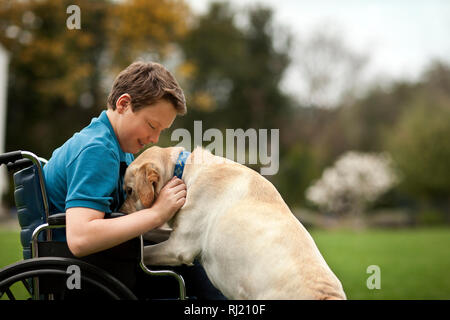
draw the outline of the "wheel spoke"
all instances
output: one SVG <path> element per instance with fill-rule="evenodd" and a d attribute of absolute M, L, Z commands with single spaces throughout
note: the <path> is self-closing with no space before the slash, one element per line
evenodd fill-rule
<path fill-rule="evenodd" d="M 32 294 L 31 289 L 29 283 L 24 279 L 23 278 L 22 282 L 27 291 L 31 296 Z"/>
<path fill-rule="evenodd" d="M 10 300 L 16 300 L 9 287 L 5 292 L 9 299 Z"/>

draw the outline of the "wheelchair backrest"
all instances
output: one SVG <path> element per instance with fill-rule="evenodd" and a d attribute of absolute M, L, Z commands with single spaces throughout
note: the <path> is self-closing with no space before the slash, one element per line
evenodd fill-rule
<path fill-rule="evenodd" d="M 33 232 L 38 226 L 47 222 L 46 219 L 44 207 L 43 197 L 39 180 L 39 175 L 37 166 L 34 164 L 13 174 L 14 186 L 14 195 L 18 218 L 21 229 L 20 237 L 23 250 L 23 258 L 28 259 L 32 257 L 31 246 L 31 240 Z M 53 233 L 53 240 L 60 241 L 65 241 L 65 230 L 56 230 Z M 42 232 L 37 240 L 44 241 L 45 236 Z"/>
<path fill-rule="evenodd" d="M 20 237 L 23 248 L 23 255 L 24 259 L 31 258 L 31 240 L 32 234 L 36 227 L 46 222 L 45 220 L 44 207 L 39 180 L 36 164 L 14 173 L 13 177 L 14 181 L 14 196 L 19 222 L 21 229 Z M 40 234 L 40 240 L 44 240 L 43 238 L 44 234 Z"/>

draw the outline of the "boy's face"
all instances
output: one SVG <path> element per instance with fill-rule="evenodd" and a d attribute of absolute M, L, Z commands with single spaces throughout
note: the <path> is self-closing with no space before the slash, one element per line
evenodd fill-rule
<path fill-rule="evenodd" d="M 160 100 L 153 105 L 140 109 L 134 113 L 131 109 L 131 105 L 119 106 L 116 110 L 119 114 L 118 120 L 116 124 L 116 133 L 121 147 L 124 152 L 135 154 L 145 147 L 148 143 L 157 143 L 161 132 L 171 126 L 177 114 L 177 113 L 173 105 L 169 102 L 165 100 Z"/>

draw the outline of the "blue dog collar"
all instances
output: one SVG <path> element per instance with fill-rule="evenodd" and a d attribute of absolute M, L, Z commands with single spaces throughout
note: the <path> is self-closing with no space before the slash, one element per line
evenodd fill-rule
<path fill-rule="evenodd" d="M 183 174 L 184 168 L 186 161 L 190 154 L 190 152 L 184 151 L 182 151 L 179 155 L 179 156 L 176 162 L 174 172 L 174 176 L 178 177 L 180 180 Z"/>

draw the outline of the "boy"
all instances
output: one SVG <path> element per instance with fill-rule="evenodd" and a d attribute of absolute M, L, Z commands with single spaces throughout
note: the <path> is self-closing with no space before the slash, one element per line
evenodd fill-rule
<path fill-rule="evenodd" d="M 89 126 L 77 133 L 62 146 L 55 150 L 48 164 L 44 166 L 44 173 L 51 214 L 59 212 L 66 212 L 66 239 L 70 250 L 75 256 L 80 257 L 110 248 L 135 237 L 149 230 L 160 226 L 169 219 L 185 202 L 186 188 L 181 179 L 172 179 L 163 189 L 152 207 L 132 214 L 114 219 L 103 219 L 106 214 L 118 211 L 125 197 L 124 191 L 122 187 L 124 170 L 134 158 L 132 154 L 137 153 L 149 143 L 156 143 L 162 130 L 171 126 L 177 114 L 186 114 L 186 106 L 183 92 L 171 74 L 162 66 L 156 63 L 135 62 L 118 75 L 108 98 L 108 110 L 102 112 L 99 118 L 94 118 Z"/>

